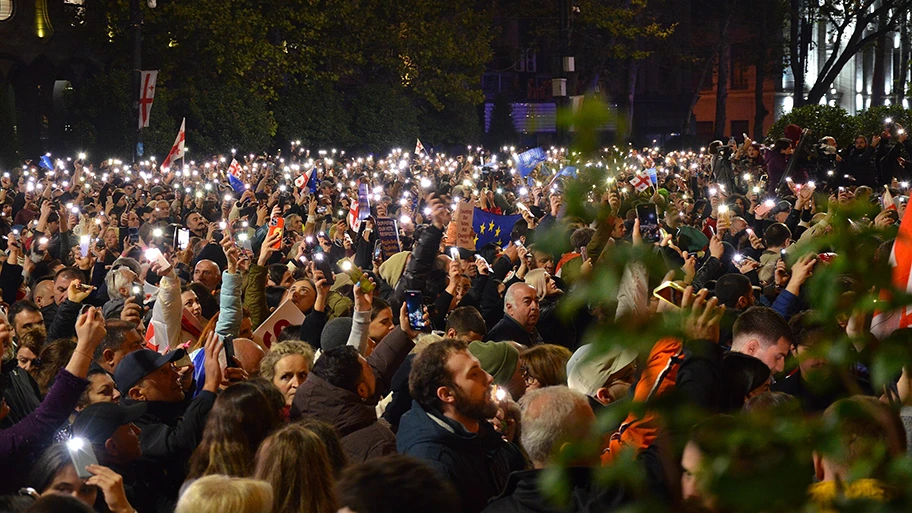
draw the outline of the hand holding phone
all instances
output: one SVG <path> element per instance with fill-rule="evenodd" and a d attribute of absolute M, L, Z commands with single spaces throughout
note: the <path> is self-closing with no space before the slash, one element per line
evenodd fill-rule
<path fill-rule="evenodd" d="M 276 217 L 270 221 L 269 230 L 267 236 L 271 236 L 275 233 L 278 233 L 278 238 L 276 242 L 273 246 L 273 249 L 280 250 L 282 245 L 282 238 L 284 231 L 284 217 Z"/>
<path fill-rule="evenodd" d="M 676 308 L 680 308 L 684 299 L 685 287 L 673 281 L 666 281 L 654 289 L 653 296 L 662 301 Z"/>
<path fill-rule="evenodd" d="M 84 480 L 89 479 L 93 475 L 85 468 L 91 465 L 97 465 L 98 463 L 93 446 L 85 439 L 78 437 L 74 437 L 66 442 L 66 448 L 75 469 L 78 478 Z"/>
<path fill-rule="evenodd" d="M 661 235 L 659 229 L 657 208 L 655 204 L 651 203 L 637 205 L 636 212 L 640 227 L 640 232 L 643 242 L 650 243 L 655 243 L 661 241 Z"/>
<path fill-rule="evenodd" d="M 424 319 L 424 309 L 422 292 L 417 290 L 406 290 L 406 307 L 408 315 L 409 323 L 410 328 L 415 331 L 422 331 L 427 328 L 427 324 Z"/>

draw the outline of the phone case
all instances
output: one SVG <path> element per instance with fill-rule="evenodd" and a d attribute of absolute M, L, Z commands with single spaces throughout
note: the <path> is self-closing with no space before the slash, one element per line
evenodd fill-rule
<path fill-rule="evenodd" d="M 281 249 L 282 241 L 281 237 L 284 233 L 284 217 L 278 217 L 271 223 L 269 228 L 268 237 L 272 235 L 277 232 L 280 236 L 279 240 L 272 246 L 276 249 Z"/>

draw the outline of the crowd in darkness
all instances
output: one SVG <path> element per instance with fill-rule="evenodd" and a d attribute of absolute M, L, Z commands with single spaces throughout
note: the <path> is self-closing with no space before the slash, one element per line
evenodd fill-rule
<path fill-rule="evenodd" d="M 748 140 L 714 141 L 703 153 L 629 149 L 578 165 L 609 170 L 605 184 L 587 197 L 596 221 L 575 217 L 570 193 L 576 171 L 563 173 L 573 154 L 553 147 L 529 174 L 500 152 L 471 147 L 460 156 L 393 151 L 384 157 L 293 149 L 277 155 L 229 155 L 171 164 L 46 157 L 5 171 L 0 178 L 0 344 L 4 358 L 0 380 L 0 510 L 13 512 L 186 513 L 194 512 L 307 513 L 612 511 L 639 501 L 635 490 L 594 481 L 591 470 L 631 453 L 647 477 L 648 495 L 671 511 L 726 511 L 703 477 L 713 435 L 738 416 L 771 415 L 785 407 L 837 423 L 844 452 L 813 454 L 806 481 L 810 502 L 825 507 L 844 496 L 887 502 L 895 499 L 877 469 L 905 453 L 906 439 L 895 405 L 912 403 L 912 375 L 902 372 L 884 389 L 871 385 L 871 318 L 823 319 L 806 285 L 815 272 L 840 256 L 812 249 L 836 227 L 847 224 L 878 233 L 878 265 L 888 266 L 908 197 L 906 159 L 912 148 L 903 128 L 891 123 L 882 133 L 840 150 L 832 137 L 814 138 L 794 125 L 768 146 Z M 587 337 L 597 327 L 615 323 L 644 325 L 681 315 L 683 336 L 661 338 L 648 352 Z M 565 485 L 571 504 L 553 505 L 538 483 L 554 465 L 568 465 L 568 445 L 595 436 L 602 446 L 570 458 Z M 458 238 L 460 202 L 497 221 L 503 236 L 473 248 Z M 702 412 L 690 431 L 665 430 L 659 413 L 643 413 L 642 403 L 669 396 Z M 599 300 L 570 302 L 576 289 L 603 276 L 608 264 L 624 267 L 615 291 Z M 858 341 L 849 357 L 833 361 L 815 348 L 833 327 Z M 618 260 L 639 251 L 653 255 L 667 275 L 636 259 Z M 838 295 L 856 290 L 849 276 L 831 288 Z M 609 426 L 595 420 L 605 414 L 625 421 Z"/>

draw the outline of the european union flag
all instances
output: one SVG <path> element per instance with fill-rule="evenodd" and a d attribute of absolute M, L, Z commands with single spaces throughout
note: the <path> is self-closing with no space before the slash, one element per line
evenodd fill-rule
<path fill-rule="evenodd" d="M 314 166 L 309 173 L 310 173 L 306 184 L 312 194 L 316 194 L 317 190 L 317 172 Z"/>
<path fill-rule="evenodd" d="M 528 176 L 537 165 L 547 160 L 546 154 L 540 146 L 529 150 L 520 154 L 515 157 L 516 165 L 517 169 L 522 177 Z"/>
<path fill-rule="evenodd" d="M 475 247 L 479 248 L 489 243 L 493 242 L 499 246 L 504 246 L 510 242 L 510 235 L 515 223 L 523 217 L 520 215 L 496 215 L 475 207 L 474 209 L 472 225 L 475 232 Z"/>

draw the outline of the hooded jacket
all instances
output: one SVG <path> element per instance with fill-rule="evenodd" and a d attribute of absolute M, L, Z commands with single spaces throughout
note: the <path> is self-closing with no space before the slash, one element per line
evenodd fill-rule
<path fill-rule="evenodd" d="M 374 407 L 375 401 L 363 402 L 356 393 L 341 389 L 312 373 L 296 392 L 291 411 L 291 419 L 307 416 L 331 423 L 340 433 L 343 447 L 353 462 L 362 462 L 368 459 L 395 453 L 395 437 L 386 422 L 379 423 Z M 392 379 L 415 344 L 401 328 L 396 328 L 385 337 L 367 359 L 376 379 L 375 399 L 388 393 Z"/>
<path fill-rule="evenodd" d="M 414 400 L 411 409 L 401 419 L 398 434 L 397 447 L 400 453 L 423 460 L 453 484 L 462 501 L 461 510 L 466 513 L 477 513 L 484 509 L 490 499 L 498 495 L 506 486 L 511 472 L 522 470 L 527 466 L 520 450 L 514 445 L 505 441 L 488 422 L 481 422 L 479 433 L 471 433 L 459 423 L 436 411 L 427 412 Z"/>
<path fill-rule="evenodd" d="M 361 463 L 370 459 L 396 453 L 396 438 L 386 422 L 378 420 L 374 406 L 367 402 L 363 402 L 358 394 L 333 385 L 317 375 L 311 373 L 305 383 L 296 393 L 293 404 L 297 414 L 306 417 L 310 417 L 330 423 L 338 432 L 341 438 L 342 446 L 352 464 Z"/>

